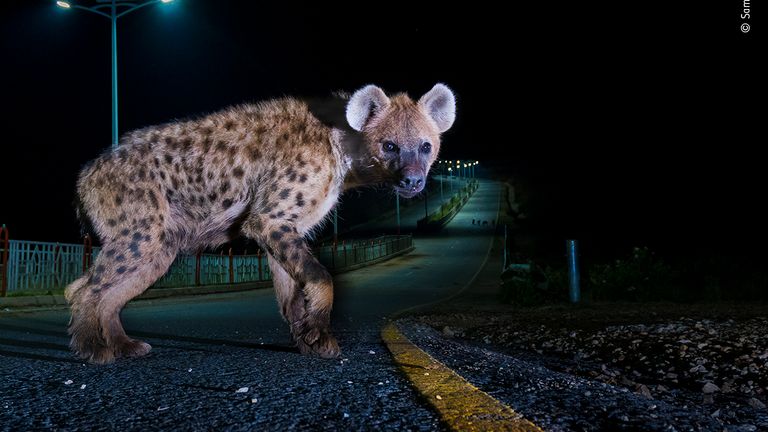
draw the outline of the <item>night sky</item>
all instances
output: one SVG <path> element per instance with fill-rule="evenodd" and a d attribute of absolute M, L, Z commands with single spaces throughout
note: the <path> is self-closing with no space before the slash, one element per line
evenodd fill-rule
<path fill-rule="evenodd" d="M 765 142 L 765 116 L 756 115 L 766 101 L 756 91 L 765 74 L 754 61 L 766 51 L 756 40 L 766 20 L 754 16 L 752 33 L 745 36 L 739 30 L 740 0 L 717 7 L 675 2 L 587 5 L 572 1 L 567 8 L 547 2 L 512 3 L 506 11 L 489 2 L 459 2 L 456 8 L 441 2 L 356 2 L 348 8 L 327 3 L 179 0 L 167 5 L 152 5 L 118 21 L 120 132 L 213 111 L 233 104 L 285 95 L 318 96 L 374 83 L 391 92 L 406 91 L 417 98 L 437 82 L 447 83 L 458 95 L 458 117 L 453 129 L 445 135 L 441 157 L 476 159 L 499 175 L 513 177 L 525 185 L 537 226 L 555 237 L 575 236 L 602 250 L 645 244 L 669 253 L 683 254 L 698 251 L 755 257 L 766 255 L 765 158 L 756 156 Z M 14 239 L 78 242 L 79 230 L 71 205 L 78 168 L 110 145 L 111 117 L 109 20 L 85 12 L 55 8 L 52 1 L 28 1 L 2 4 L 2 115 L 0 222 L 8 225 Z"/>

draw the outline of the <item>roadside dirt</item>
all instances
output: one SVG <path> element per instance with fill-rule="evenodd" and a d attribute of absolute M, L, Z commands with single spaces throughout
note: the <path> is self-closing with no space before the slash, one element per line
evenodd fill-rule
<path fill-rule="evenodd" d="M 441 332 L 443 336 L 507 353 L 557 371 L 592 379 L 628 389 L 647 398 L 661 400 L 680 406 L 698 405 L 726 427 L 735 427 L 739 430 L 768 430 L 768 306 L 727 304 L 711 305 L 645 304 L 601 304 L 576 307 L 562 306 L 535 308 L 519 308 L 487 302 L 463 301 L 459 298 L 415 319 Z"/>

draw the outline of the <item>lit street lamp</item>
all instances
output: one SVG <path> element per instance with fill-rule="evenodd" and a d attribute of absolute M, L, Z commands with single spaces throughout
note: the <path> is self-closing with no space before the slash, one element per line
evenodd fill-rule
<path fill-rule="evenodd" d="M 92 12 L 110 19 L 111 23 L 112 71 L 112 144 L 113 148 L 118 147 L 118 108 L 117 101 L 118 97 L 117 86 L 117 58 L 116 27 L 117 19 L 131 12 L 151 4 L 158 3 L 169 3 L 174 0 L 150 0 L 140 3 L 127 2 L 112 0 L 96 0 L 97 5 L 91 7 L 87 7 L 72 3 L 71 1 L 59 0 L 55 4 L 63 9 L 78 9 Z"/>

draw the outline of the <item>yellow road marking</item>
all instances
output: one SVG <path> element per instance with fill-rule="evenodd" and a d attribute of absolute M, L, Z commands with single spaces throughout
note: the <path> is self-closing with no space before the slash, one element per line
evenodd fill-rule
<path fill-rule="evenodd" d="M 446 366 L 436 360 L 413 344 L 398 330 L 394 324 L 390 323 L 383 328 L 381 334 L 384 341 L 391 352 L 397 364 L 422 395 L 437 410 L 442 420 L 454 431 L 489 431 L 542 432 L 542 429 L 525 419 L 511 408 L 477 388 Z"/>

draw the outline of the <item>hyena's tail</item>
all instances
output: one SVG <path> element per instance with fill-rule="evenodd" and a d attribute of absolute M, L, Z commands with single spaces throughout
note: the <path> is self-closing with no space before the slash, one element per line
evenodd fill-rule
<path fill-rule="evenodd" d="M 67 302 L 71 304 L 77 293 L 87 283 L 88 275 L 79 278 L 74 281 L 68 285 L 65 289 L 64 295 Z"/>

